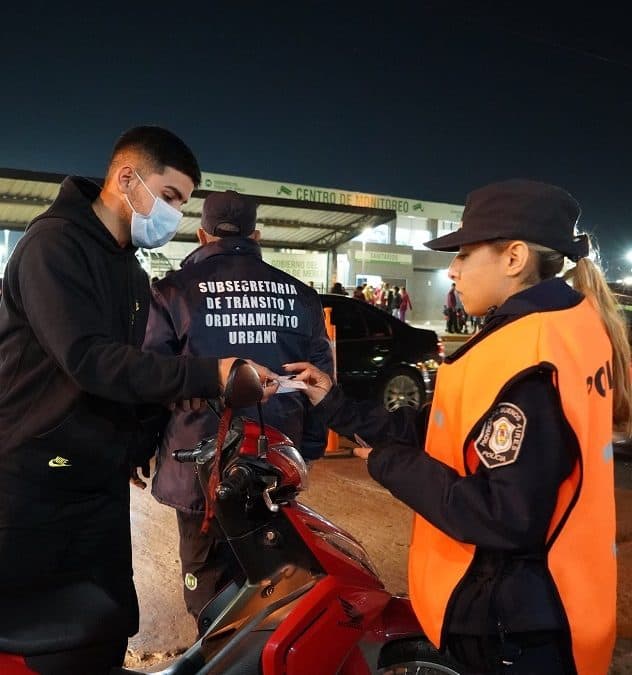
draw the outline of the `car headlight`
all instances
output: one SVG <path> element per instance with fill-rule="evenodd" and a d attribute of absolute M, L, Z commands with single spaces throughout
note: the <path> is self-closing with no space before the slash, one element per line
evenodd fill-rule
<path fill-rule="evenodd" d="M 425 382 L 432 382 L 431 378 L 436 372 L 440 364 L 434 359 L 426 359 L 428 360 L 421 361 L 414 364 L 421 374 Z"/>

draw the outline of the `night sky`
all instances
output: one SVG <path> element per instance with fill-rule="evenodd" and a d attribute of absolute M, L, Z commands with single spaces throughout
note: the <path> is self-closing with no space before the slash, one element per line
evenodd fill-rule
<path fill-rule="evenodd" d="M 632 208 L 629 195 L 632 175 L 632 50 L 627 21 L 616 15 L 591 15 L 588 10 L 556 11 L 533 4 L 475 2 L 309 3 L 202 3 L 120 3 L 10 2 L 1 14 L 2 102 L 0 109 L 0 167 L 103 176 L 111 146 L 122 131 L 138 124 L 162 124 L 179 134 L 195 151 L 205 171 L 462 204 L 469 190 L 494 180 L 522 176 L 557 183 L 572 192 L 584 208 L 580 226 L 595 235 L 613 273 L 632 244 Z"/>

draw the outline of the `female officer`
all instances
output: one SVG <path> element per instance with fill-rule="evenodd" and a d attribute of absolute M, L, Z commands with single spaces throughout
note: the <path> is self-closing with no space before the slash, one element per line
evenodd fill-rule
<path fill-rule="evenodd" d="M 573 232 L 581 209 L 571 195 L 556 186 L 525 180 L 511 180 L 485 186 L 469 194 L 460 230 L 427 243 L 430 248 L 458 252 L 448 271 L 469 315 L 487 315 L 484 327 L 440 366 L 432 408 L 423 425 L 424 452 L 410 443 L 416 434 L 402 431 L 401 420 L 411 429 L 410 412 L 390 415 L 346 399 L 328 378 L 307 363 L 286 366 L 308 385 L 307 394 L 321 411 L 327 424 L 342 434 L 362 433 L 374 449 L 358 449 L 373 477 L 416 512 L 409 558 L 409 596 L 423 629 L 433 643 L 462 663 L 464 672 L 481 673 L 606 675 L 615 641 L 616 594 L 615 523 L 611 435 L 613 421 L 629 428 L 632 408 L 629 376 L 630 352 L 625 329 L 603 276 L 589 258 L 588 235 Z M 576 263 L 569 273 L 573 287 L 557 276 L 563 269 L 565 257 Z"/>

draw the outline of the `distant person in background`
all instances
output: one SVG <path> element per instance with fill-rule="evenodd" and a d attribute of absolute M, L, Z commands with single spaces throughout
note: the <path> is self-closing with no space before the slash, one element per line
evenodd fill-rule
<path fill-rule="evenodd" d="M 387 312 L 388 302 L 388 296 L 391 291 L 389 283 L 383 281 L 382 285 L 379 303 L 379 308 Z"/>
<path fill-rule="evenodd" d="M 446 314 L 446 331 L 449 333 L 453 333 L 457 332 L 457 300 L 456 287 L 455 283 L 452 283 L 451 287 L 446 296 L 445 310 Z"/>
<path fill-rule="evenodd" d="M 363 290 L 363 286 L 362 285 L 358 285 L 355 289 L 352 297 L 357 300 L 359 300 L 364 302 L 366 301 Z"/>
<path fill-rule="evenodd" d="M 384 283 L 382 282 L 379 287 L 375 288 L 373 294 L 374 302 L 374 306 L 381 309 L 382 307 L 382 300 L 384 292 Z"/>
<path fill-rule="evenodd" d="M 403 286 L 400 292 L 401 298 L 399 309 L 399 317 L 401 321 L 405 322 L 406 318 L 406 313 L 409 309 L 413 310 L 412 302 L 410 296 L 407 291 Z"/>
<path fill-rule="evenodd" d="M 330 294 L 347 295 L 348 295 L 347 291 L 344 288 L 341 283 L 342 282 L 335 282 L 331 288 L 330 290 Z"/>
<path fill-rule="evenodd" d="M 456 300 L 457 304 L 456 311 L 456 332 L 468 334 L 467 326 L 468 316 L 460 297 L 458 293 L 456 293 Z"/>
<path fill-rule="evenodd" d="M 391 312 L 393 316 L 399 318 L 399 310 L 401 303 L 401 298 L 400 289 L 398 286 L 394 286 L 393 295 L 391 308 Z"/>
<path fill-rule="evenodd" d="M 385 286 L 385 295 L 383 296 L 382 305 L 384 310 L 389 314 L 393 313 L 392 312 L 394 293 L 393 289 L 389 286 L 391 285 L 387 283 Z"/>
<path fill-rule="evenodd" d="M 374 290 L 372 285 L 366 284 L 363 291 L 366 302 L 372 305 L 375 303 Z"/>

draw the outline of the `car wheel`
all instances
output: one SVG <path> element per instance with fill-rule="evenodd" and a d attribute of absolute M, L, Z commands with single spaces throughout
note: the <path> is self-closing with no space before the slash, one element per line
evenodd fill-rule
<path fill-rule="evenodd" d="M 613 451 L 615 457 L 630 460 L 632 459 L 632 438 L 628 437 L 624 432 L 616 430 L 613 433 Z"/>
<path fill-rule="evenodd" d="M 386 409 L 391 412 L 402 406 L 407 406 L 420 409 L 424 403 L 426 398 L 426 394 L 424 384 L 422 377 L 411 369 L 406 369 L 402 368 L 389 374 L 388 379 L 386 380 L 382 390 L 382 400 Z"/>
<path fill-rule="evenodd" d="M 462 671 L 452 660 L 441 654 L 424 638 L 398 640 L 385 644 L 380 653 L 378 661 L 378 672 L 382 675 L 459 675 Z"/>

